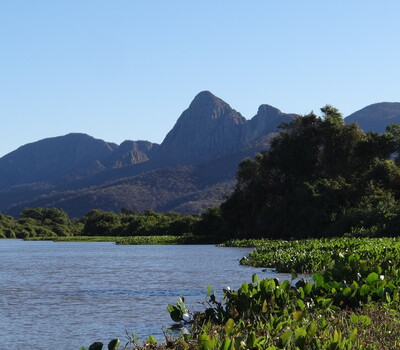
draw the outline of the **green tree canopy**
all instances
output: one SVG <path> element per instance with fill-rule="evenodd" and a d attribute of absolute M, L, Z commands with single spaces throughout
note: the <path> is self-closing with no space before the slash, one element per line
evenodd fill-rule
<path fill-rule="evenodd" d="M 237 174 L 237 184 L 233 193 L 221 207 L 222 216 L 229 225 L 234 235 L 239 237 L 262 236 L 288 238 L 301 238 L 321 235 L 342 234 L 350 231 L 355 221 L 348 216 L 349 208 L 355 208 L 369 196 L 376 196 L 371 189 L 379 192 L 378 198 L 393 198 L 396 204 L 391 210 L 398 208 L 397 201 L 400 196 L 400 174 L 397 165 L 390 159 L 400 147 L 400 129 L 394 126 L 390 127 L 387 133 L 380 135 L 373 133 L 366 134 L 355 124 L 346 125 L 337 109 L 328 105 L 321 109 L 323 117 L 319 117 L 312 113 L 295 119 L 290 123 L 282 125 L 281 132 L 273 140 L 268 151 L 257 154 L 254 159 L 246 159 L 241 162 Z M 376 215 L 377 220 L 383 220 L 382 215 Z M 368 222 L 368 226 L 374 226 L 373 222 Z"/>

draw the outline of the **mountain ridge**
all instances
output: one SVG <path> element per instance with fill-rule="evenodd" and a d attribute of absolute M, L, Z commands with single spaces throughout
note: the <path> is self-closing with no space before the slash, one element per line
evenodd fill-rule
<path fill-rule="evenodd" d="M 74 217 L 84 215 L 93 208 L 117 211 L 124 207 L 137 210 L 152 209 L 162 211 L 170 210 L 199 213 L 208 206 L 219 204 L 234 187 L 237 165 L 244 157 L 253 157 L 257 152 L 267 149 L 270 142 L 278 130 L 280 124 L 289 122 L 298 115 L 291 113 L 284 113 L 272 106 L 265 104 L 260 105 L 256 115 L 248 120 L 224 101 L 208 91 L 201 91 L 193 100 L 160 145 L 152 142 L 126 140 L 119 145 L 92 137 L 86 134 L 74 133 L 40 140 L 20 147 L 0 159 L 0 211 L 17 216 L 25 207 L 54 206 L 65 210 Z M 345 122 L 363 123 L 371 110 L 388 105 L 378 103 L 364 108 L 364 114 L 355 112 L 350 119 L 345 118 Z"/>

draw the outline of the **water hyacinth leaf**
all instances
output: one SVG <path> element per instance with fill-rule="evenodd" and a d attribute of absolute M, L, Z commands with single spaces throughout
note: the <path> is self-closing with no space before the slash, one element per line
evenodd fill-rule
<path fill-rule="evenodd" d="M 360 296 L 364 296 L 370 292 L 370 288 L 369 285 L 365 284 L 361 286 L 360 291 Z"/>
<path fill-rule="evenodd" d="M 307 296 L 308 295 L 311 293 L 312 289 L 312 284 L 309 282 L 307 282 L 303 288 Z"/>
<path fill-rule="evenodd" d="M 319 287 L 323 285 L 324 283 L 324 278 L 321 274 L 317 273 L 316 273 L 312 275 L 312 278 L 314 282 L 316 287 Z"/>
<path fill-rule="evenodd" d="M 345 297 L 349 297 L 351 295 L 352 291 L 353 290 L 349 287 L 345 287 L 347 288 L 343 289 L 342 293 Z"/>
<path fill-rule="evenodd" d="M 172 320 L 175 322 L 181 322 L 183 319 L 183 314 L 181 310 L 175 306 L 171 305 L 168 305 L 168 311 Z"/>
<path fill-rule="evenodd" d="M 377 273 L 373 272 L 369 274 L 366 279 L 366 282 L 370 284 L 378 280 L 379 279 L 379 275 Z"/>
<path fill-rule="evenodd" d="M 254 283 L 258 282 L 259 278 L 257 274 L 253 274 L 252 277 L 252 283 Z"/>
<path fill-rule="evenodd" d="M 120 340 L 118 338 L 116 339 L 111 340 L 108 344 L 108 350 L 118 350 L 118 348 L 120 344 Z"/>
<path fill-rule="evenodd" d="M 234 327 L 235 324 L 233 319 L 231 318 L 229 319 L 228 320 L 225 325 L 225 334 L 230 335 L 233 333 Z"/>
<path fill-rule="evenodd" d="M 289 281 L 288 280 L 284 280 L 286 281 L 283 281 L 280 287 L 282 290 L 288 290 L 290 287 L 291 286 Z"/>
<path fill-rule="evenodd" d="M 243 283 L 239 290 L 240 293 L 247 294 L 249 290 L 249 285 L 247 283 Z"/>
<path fill-rule="evenodd" d="M 304 303 L 303 300 L 300 299 L 296 301 L 296 307 L 297 307 L 301 310 L 305 310 L 305 308 L 306 308 Z"/>
<path fill-rule="evenodd" d="M 102 350 L 103 346 L 103 343 L 101 342 L 96 342 L 92 344 L 91 344 L 88 350 Z"/>

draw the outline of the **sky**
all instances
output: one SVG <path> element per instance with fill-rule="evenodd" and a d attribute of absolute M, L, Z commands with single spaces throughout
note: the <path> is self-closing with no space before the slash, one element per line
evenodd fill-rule
<path fill-rule="evenodd" d="M 253 118 L 260 104 L 268 104 L 288 113 L 306 114 L 313 111 L 319 114 L 319 109 L 328 103 L 335 106 L 346 116 L 370 104 L 380 102 L 400 102 L 400 27 L 399 22 L 400 0 L 351 0 L 324 1 L 272 0 L 205 0 L 199 1 L 173 0 L 0 0 L 0 157 L 28 143 L 73 132 L 85 133 L 94 137 L 119 144 L 125 140 L 147 140 L 160 143 L 199 91 L 208 90 L 228 103 L 248 119 Z"/>

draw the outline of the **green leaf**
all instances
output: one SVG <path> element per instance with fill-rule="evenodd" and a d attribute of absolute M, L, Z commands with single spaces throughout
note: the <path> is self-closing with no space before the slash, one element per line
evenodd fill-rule
<path fill-rule="evenodd" d="M 371 322 L 371 318 L 367 316 L 363 315 L 362 315 L 360 316 L 359 317 L 359 321 L 365 326 L 369 325 Z"/>
<path fill-rule="evenodd" d="M 252 277 L 252 283 L 254 283 L 258 282 L 259 278 L 257 274 L 253 274 Z"/>
<path fill-rule="evenodd" d="M 295 342 L 296 346 L 302 349 L 304 347 L 305 341 L 307 334 L 306 329 L 302 327 L 298 328 L 297 328 L 295 332 Z"/>
<path fill-rule="evenodd" d="M 327 308 L 332 304 L 333 300 L 334 299 L 328 298 L 324 299 L 323 298 L 321 305 L 322 303 L 322 307 L 324 308 Z"/>
<path fill-rule="evenodd" d="M 118 350 L 118 348 L 120 344 L 120 340 L 118 339 L 114 339 L 110 341 L 108 345 L 108 350 Z"/>
<path fill-rule="evenodd" d="M 319 287 L 323 285 L 324 283 L 324 277 L 320 274 L 316 273 L 312 275 L 312 280 L 313 278 L 316 287 Z"/>
<path fill-rule="evenodd" d="M 353 342 L 356 340 L 358 331 L 357 328 L 354 328 L 350 335 L 349 334 L 349 338 L 348 339 Z"/>
<path fill-rule="evenodd" d="M 309 325 L 307 329 L 307 335 L 311 340 L 314 337 L 317 331 L 317 327 L 315 322 L 313 320 Z"/>
<path fill-rule="evenodd" d="M 212 289 L 211 285 L 209 284 L 208 283 L 207 290 L 207 297 L 209 297 L 211 295 Z"/>
<path fill-rule="evenodd" d="M 301 310 L 305 310 L 305 302 L 304 304 L 303 300 L 300 299 L 296 301 L 296 306 Z"/>
<path fill-rule="evenodd" d="M 148 342 L 151 344 L 157 344 L 157 340 L 152 336 L 149 336 L 148 338 Z"/>
<path fill-rule="evenodd" d="M 251 332 L 248 337 L 247 340 L 247 346 L 250 348 L 254 348 L 255 346 L 256 341 L 256 337 L 255 332 Z"/>
<path fill-rule="evenodd" d="M 235 324 L 234 320 L 231 318 L 229 318 L 225 325 L 225 332 L 227 335 L 231 335 L 233 332 Z"/>
<path fill-rule="evenodd" d="M 212 350 L 214 349 L 215 341 L 207 334 L 204 333 L 199 336 L 199 341 L 201 345 L 201 350 Z"/>
<path fill-rule="evenodd" d="M 343 288 L 342 294 L 346 297 L 350 296 L 352 292 L 352 289 L 348 287 L 347 286 L 344 290 Z"/>
<path fill-rule="evenodd" d="M 222 343 L 220 347 L 219 346 L 219 350 L 229 350 L 231 343 L 232 342 L 231 339 L 227 338 L 225 338 Z"/>
<path fill-rule="evenodd" d="M 284 333 L 283 333 L 280 337 L 282 344 L 283 347 L 285 347 L 291 339 L 293 334 L 293 332 L 292 331 L 288 331 Z"/>
<path fill-rule="evenodd" d="M 359 319 L 358 316 L 356 316 L 353 312 L 350 316 L 350 321 L 354 324 L 358 323 Z"/>
<path fill-rule="evenodd" d="M 266 300 L 264 300 L 262 307 L 262 313 L 266 313 L 268 310 L 268 304 Z"/>
<path fill-rule="evenodd" d="M 247 283 L 243 283 L 240 289 L 240 292 L 244 294 L 247 294 L 249 290 L 249 285 Z"/>
<path fill-rule="evenodd" d="M 101 342 L 96 342 L 92 344 L 91 344 L 88 350 L 102 350 L 103 346 L 103 343 Z"/>
<path fill-rule="evenodd" d="M 301 337 L 305 337 L 307 336 L 307 332 L 305 328 L 304 327 L 300 327 L 295 330 L 295 336 L 296 338 Z"/>
<path fill-rule="evenodd" d="M 342 337 L 342 334 L 340 330 L 336 330 L 335 328 L 333 336 L 333 341 L 336 342 L 340 342 Z"/>
<path fill-rule="evenodd" d="M 369 285 L 370 284 L 378 280 L 379 279 L 379 275 L 377 273 L 373 272 L 371 273 L 367 276 L 366 281 Z"/>
<path fill-rule="evenodd" d="M 309 282 L 307 282 L 303 288 L 305 292 L 306 295 L 309 295 L 312 290 L 312 284 Z"/>
<path fill-rule="evenodd" d="M 360 296 L 363 296 L 369 293 L 370 292 L 370 288 L 369 285 L 365 284 L 361 286 L 360 291 Z"/>

